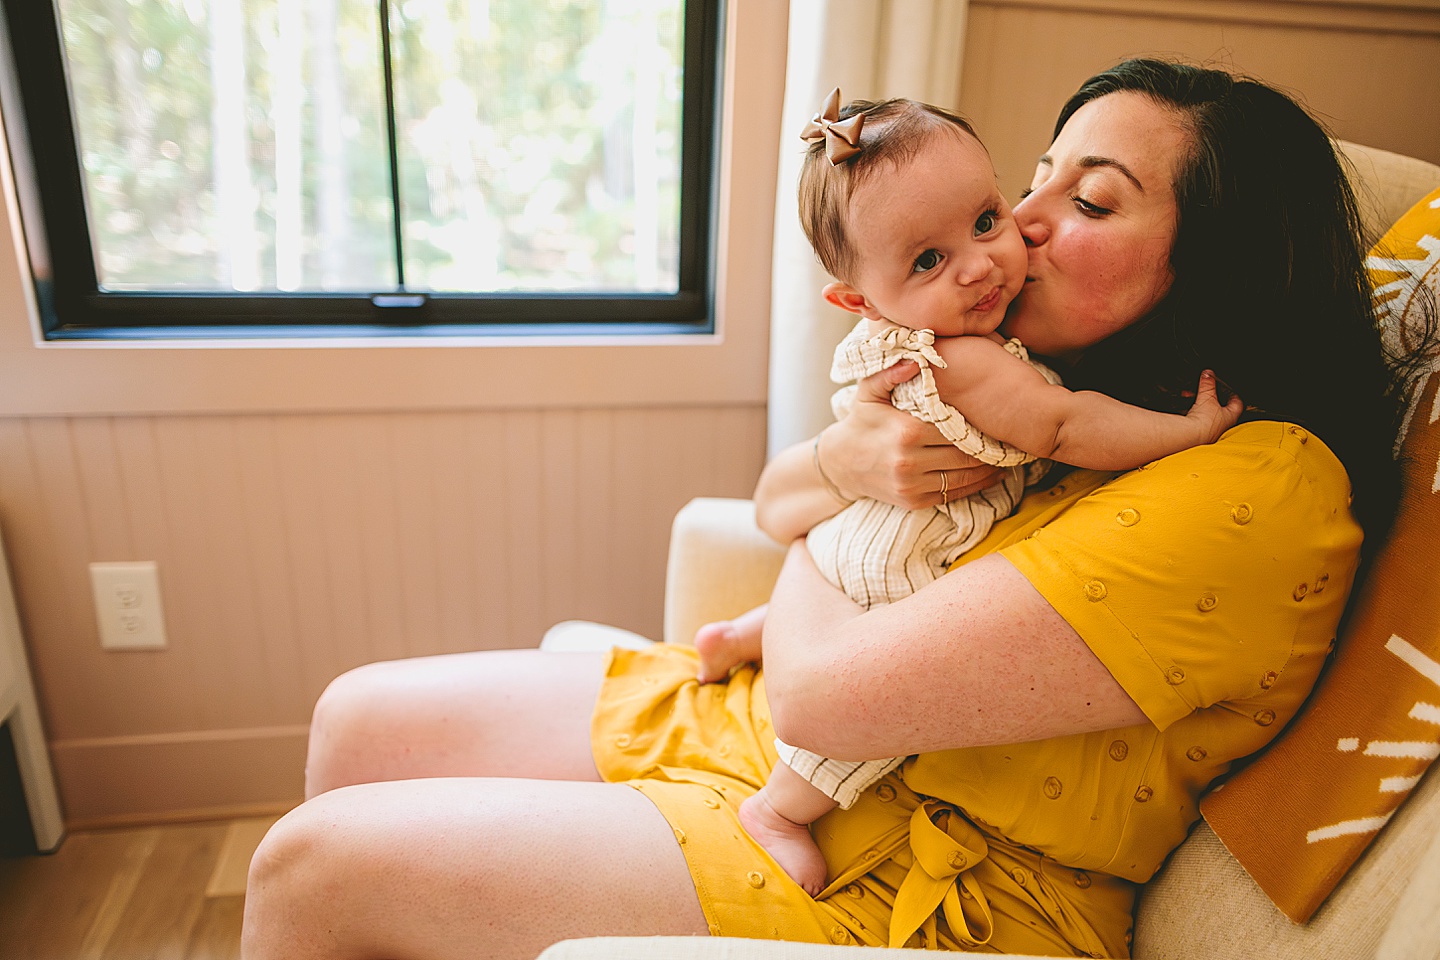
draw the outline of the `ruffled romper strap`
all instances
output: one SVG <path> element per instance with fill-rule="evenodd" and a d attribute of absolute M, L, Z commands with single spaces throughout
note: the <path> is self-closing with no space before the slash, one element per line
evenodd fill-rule
<path fill-rule="evenodd" d="M 894 406 L 936 426 L 947 439 L 963 452 L 985 463 L 1005 467 L 1030 463 L 1036 458 L 1022 450 L 988 436 L 969 424 L 960 412 L 940 399 L 931 367 L 946 368 L 946 363 L 934 348 L 935 334 L 929 329 L 915 330 L 886 321 L 880 332 L 868 333 L 868 321 L 862 320 L 836 349 L 831 373 L 832 381 L 847 383 L 870 376 L 905 360 L 916 361 L 921 371 L 913 378 L 897 386 L 891 396 Z M 1028 352 L 1018 340 L 1012 339 L 1005 344 L 1006 351 L 1040 370 L 1050 383 L 1059 383 L 1058 375 L 1029 359 Z M 854 392 L 842 392 L 832 403 L 838 408 L 846 408 Z"/>

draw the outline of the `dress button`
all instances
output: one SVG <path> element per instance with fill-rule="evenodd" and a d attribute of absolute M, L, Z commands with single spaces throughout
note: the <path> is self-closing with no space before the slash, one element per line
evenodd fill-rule
<path fill-rule="evenodd" d="M 720 757 L 728 757 L 731 752 L 730 744 L 723 744 L 718 748 L 717 752 Z"/>
<path fill-rule="evenodd" d="M 1026 885 L 1026 879 L 1024 869 L 1017 867 L 1012 869 L 1011 874 L 1013 880 L 1022 887 Z"/>
<path fill-rule="evenodd" d="M 1135 792 L 1135 800 L 1142 803 L 1147 802 L 1153 795 L 1153 789 L 1147 786 L 1142 786 Z"/>
<path fill-rule="evenodd" d="M 1128 744 L 1122 740 L 1115 740 L 1110 745 L 1108 751 L 1110 757 L 1117 761 L 1123 761 L 1128 755 Z"/>
<path fill-rule="evenodd" d="M 1273 671 L 1269 671 L 1263 675 L 1260 681 L 1261 688 L 1267 690 L 1273 687 L 1277 679 L 1277 673 Z"/>
<path fill-rule="evenodd" d="M 705 798 L 702 802 L 707 808 L 714 809 L 719 809 L 720 803 L 712 798 Z"/>
<path fill-rule="evenodd" d="M 687 842 L 687 837 L 683 830 L 675 827 L 674 832 L 677 842 L 683 845 Z"/>
<path fill-rule="evenodd" d="M 856 884 L 851 883 L 844 888 L 845 894 L 855 899 L 859 899 L 863 898 L 864 894 L 863 888 Z"/>
<path fill-rule="evenodd" d="M 1166 674 L 1166 679 L 1169 684 L 1174 685 L 1178 685 L 1184 682 L 1185 678 L 1185 671 L 1180 667 L 1176 666 L 1169 669 Z"/>
<path fill-rule="evenodd" d="M 1138 511 L 1132 508 L 1123 508 L 1116 516 L 1117 522 L 1123 526 L 1129 527 L 1135 525 L 1140 520 L 1140 515 Z"/>
<path fill-rule="evenodd" d="M 756 871 L 752 871 L 747 874 L 746 879 L 750 886 L 757 889 L 763 888 L 766 882 L 764 876 L 760 873 Z"/>
<path fill-rule="evenodd" d="M 623 749 L 631 745 L 632 739 L 629 734 L 620 734 L 615 737 L 614 742 L 617 747 Z"/>
<path fill-rule="evenodd" d="M 1085 585 L 1084 590 L 1088 599 L 1092 601 L 1098 601 L 1104 599 L 1107 594 L 1106 586 L 1100 580 L 1091 580 Z"/>
<path fill-rule="evenodd" d="M 1189 760 L 1197 762 L 1204 759 L 1207 755 L 1207 751 L 1203 748 L 1199 746 L 1193 746 L 1186 752 L 1186 756 Z"/>
<path fill-rule="evenodd" d="M 1309 435 L 1305 429 L 1296 425 L 1289 426 L 1289 432 L 1299 440 L 1302 444 L 1308 441 Z"/>
<path fill-rule="evenodd" d="M 876 795 L 879 800 L 887 803 L 893 801 L 896 796 L 896 792 L 892 785 L 886 784 L 881 784 L 876 789 Z"/>
<path fill-rule="evenodd" d="M 1322 574 L 1318 579 L 1312 591 L 1317 594 L 1323 592 L 1328 583 L 1329 578 L 1329 574 Z"/>
<path fill-rule="evenodd" d="M 1249 523 L 1253 517 L 1253 508 L 1247 503 L 1242 502 L 1237 504 L 1232 507 L 1231 514 L 1233 521 L 1239 525 L 1244 525 Z"/>
<path fill-rule="evenodd" d="M 947 860 L 948 864 L 953 868 L 959 870 L 964 869 L 967 865 L 968 861 L 965 855 L 959 851 L 952 851 Z"/>
<path fill-rule="evenodd" d="M 1061 796 L 1063 787 L 1061 781 L 1057 778 L 1052 776 L 1047 778 L 1043 784 L 1043 793 L 1051 800 L 1057 799 Z"/>
<path fill-rule="evenodd" d="M 1210 612 L 1218 605 L 1218 598 L 1212 593 L 1207 592 L 1200 597 L 1196 603 L 1197 608 L 1202 612 Z"/>
<path fill-rule="evenodd" d="M 1294 601 L 1302 601 L 1309 591 L 1309 587 L 1307 583 L 1302 582 L 1296 586 L 1292 594 Z"/>
<path fill-rule="evenodd" d="M 1276 714 L 1273 710 L 1266 708 L 1257 711 L 1253 716 L 1254 721 L 1261 726 L 1268 726 L 1273 723 L 1276 718 Z"/>
<path fill-rule="evenodd" d="M 1077 871 L 1074 880 L 1076 886 L 1082 889 L 1090 887 L 1092 882 L 1088 874 L 1083 871 Z"/>
<path fill-rule="evenodd" d="M 832 942 L 838 945 L 848 943 L 850 938 L 848 933 L 842 926 L 836 925 L 830 929 L 830 938 Z"/>

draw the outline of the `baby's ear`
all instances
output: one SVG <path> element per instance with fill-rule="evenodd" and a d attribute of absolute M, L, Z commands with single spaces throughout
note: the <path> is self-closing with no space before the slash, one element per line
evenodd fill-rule
<path fill-rule="evenodd" d="M 868 317 L 874 312 L 866 297 L 863 293 L 849 285 L 842 282 L 831 282 L 822 289 L 822 296 L 829 303 L 849 312 Z"/>

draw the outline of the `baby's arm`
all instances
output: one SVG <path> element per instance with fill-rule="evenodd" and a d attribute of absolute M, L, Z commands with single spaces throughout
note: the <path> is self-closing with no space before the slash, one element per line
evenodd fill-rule
<path fill-rule="evenodd" d="M 1244 405 L 1237 396 L 1222 407 L 1218 401 L 1213 373 L 1206 371 L 1200 378 L 1194 405 L 1186 416 L 1149 411 L 1092 391 L 1074 391 L 1048 383 L 1038 371 L 989 338 L 968 336 L 938 339 L 934 345 L 949 366 L 934 371 L 941 399 L 956 409 L 979 430 L 1028 453 L 1085 468 L 1108 470 L 1132 469 L 1189 447 L 1213 442 L 1238 421 Z"/>

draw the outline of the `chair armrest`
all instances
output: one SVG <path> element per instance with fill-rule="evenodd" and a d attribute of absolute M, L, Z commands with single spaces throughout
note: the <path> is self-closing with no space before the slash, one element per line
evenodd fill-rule
<path fill-rule="evenodd" d="M 756 527 L 753 501 L 740 499 L 696 498 L 681 508 L 673 521 L 667 571 L 664 614 L 664 639 L 671 643 L 690 645 L 698 628 L 709 621 L 732 618 L 768 600 L 786 551 Z"/>

